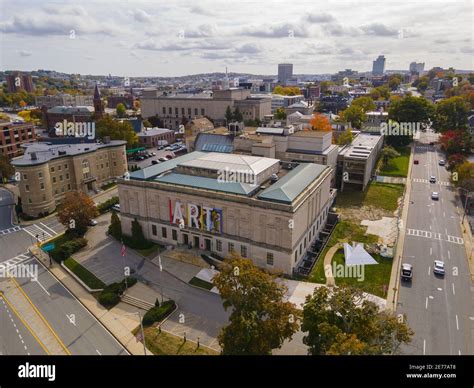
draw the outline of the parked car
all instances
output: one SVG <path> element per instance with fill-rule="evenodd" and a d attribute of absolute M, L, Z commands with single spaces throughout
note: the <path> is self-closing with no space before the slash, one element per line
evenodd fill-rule
<path fill-rule="evenodd" d="M 152 162 L 152 165 L 156 165 L 160 163 L 158 160 L 152 160 L 151 164 Z"/>
<path fill-rule="evenodd" d="M 436 177 L 434 176 L 430 176 L 429 182 L 432 183 L 436 183 Z"/>
<path fill-rule="evenodd" d="M 156 156 L 156 153 L 155 152 L 151 152 L 152 157 L 153 156 Z"/>
<path fill-rule="evenodd" d="M 411 281 L 413 277 L 413 267 L 412 265 L 407 263 L 403 263 L 402 265 L 401 274 L 401 279 L 407 281 Z"/>
<path fill-rule="evenodd" d="M 159 150 L 163 150 L 165 147 L 162 145 L 161 145 L 156 148 Z"/>
<path fill-rule="evenodd" d="M 169 160 L 164 157 L 160 157 L 159 160 L 159 161 L 163 162 L 167 162 L 165 161 Z"/>
<path fill-rule="evenodd" d="M 168 160 L 169 160 L 173 159 L 173 155 L 169 154 L 164 157 Z"/>
<path fill-rule="evenodd" d="M 95 226 L 99 223 L 94 219 L 90 219 L 89 222 L 89 226 Z"/>
<path fill-rule="evenodd" d="M 116 204 L 111 208 L 117 212 L 120 212 L 120 204 Z"/>
<path fill-rule="evenodd" d="M 433 200 L 439 200 L 439 193 L 437 192 L 432 192 L 431 197 Z"/>
<path fill-rule="evenodd" d="M 445 166 L 445 160 L 441 159 L 442 160 L 439 160 L 438 164 L 441 166 Z"/>
<path fill-rule="evenodd" d="M 415 165 L 418 165 L 419 163 L 419 161 L 415 159 L 414 162 Z"/>
<path fill-rule="evenodd" d="M 445 275 L 445 266 L 444 262 L 439 260 L 435 260 L 434 263 L 433 273 L 438 275 L 443 276 Z"/>

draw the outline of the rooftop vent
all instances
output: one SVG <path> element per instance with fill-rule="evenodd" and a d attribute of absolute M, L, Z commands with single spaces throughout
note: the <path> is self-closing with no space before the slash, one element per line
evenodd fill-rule
<path fill-rule="evenodd" d="M 66 155 L 66 151 L 58 151 L 58 155 Z"/>
<path fill-rule="evenodd" d="M 37 160 L 37 156 L 36 152 L 31 152 L 30 154 L 31 160 Z"/>

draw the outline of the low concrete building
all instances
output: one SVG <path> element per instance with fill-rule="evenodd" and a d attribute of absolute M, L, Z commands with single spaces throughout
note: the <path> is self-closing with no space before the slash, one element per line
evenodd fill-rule
<path fill-rule="evenodd" d="M 125 154 L 126 141 L 108 141 L 103 144 L 93 143 L 54 145 L 47 143 L 34 143 L 25 147 L 25 154 L 13 159 L 11 163 L 20 175 L 19 188 L 24 213 L 35 217 L 51 213 L 58 205 L 66 192 L 77 190 L 90 194 L 96 194 L 100 186 L 113 180 L 127 171 L 127 160 Z"/>
<path fill-rule="evenodd" d="M 74 106 L 72 107 L 81 106 L 93 106 L 93 95 L 80 95 L 60 94 L 55 95 L 51 95 L 39 96 L 35 97 L 36 105 L 41 108 L 41 107 L 52 108 L 56 106 Z"/>
<path fill-rule="evenodd" d="M 330 189 L 331 167 L 307 163 L 296 165 L 292 170 L 282 169 L 278 159 L 241 155 L 197 151 L 132 173 L 129 180 L 118 179 L 118 187 L 121 210 L 122 231 L 130 236 L 132 222 L 135 218 L 141 225 L 146 238 L 165 245 L 182 245 L 224 257 L 233 252 L 252 259 L 255 264 L 269 271 L 291 274 L 305 254 L 325 224 L 329 210 L 335 198 L 335 191 Z M 243 179 L 250 176 L 252 180 Z"/>
<path fill-rule="evenodd" d="M 146 130 L 138 134 L 139 141 L 140 145 L 148 148 L 155 147 L 159 145 L 164 145 L 164 141 L 167 144 L 171 144 L 175 142 L 175 136 L 174 131 L 164 128 L 147 128 Z"/>

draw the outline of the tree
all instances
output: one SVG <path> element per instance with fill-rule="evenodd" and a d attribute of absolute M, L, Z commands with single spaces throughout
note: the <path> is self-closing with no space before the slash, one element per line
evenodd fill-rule
<path fill-rule="evenodd" d="M 232 122 L 233 116 L 232 111 L 230 107 L 231 106 L 227 106 L 225 114 L 226 122 L 227 124 L 231 122 Z"/>
<path fill-rule="evenodd" d="M 399 74 L 394 74 L 389 77 L 388 85 L 391 90 L 396 90 L 401 83 L 402 79 L 402 76 Z"/>
<path fill-rule="evenodd" d="M 383 99 L 388 100 L 390 97 L 390 89 L 388 88 L 389 87 L 384 85 L 375 88 L 371 90 L 370 95 L 372 99 L 376 100 Z"/>
<path fill-rule="evenodd" d="M 91 198 L 81 191 L 72 191 L 67 193 L 66 193 L 58 208 L 58 219 L 60 223 L 64 225 L 67 230 L 74 230 L 79 235 L 83 235 L 86 231 L 91 219 L 97 216 L 98 212 L 94 202 Z"/>
<path fill-rule="evenodd" d="M 122 122 L 113 119 L 107 115 L 96 122 L 97 137 L 102 139 L 106 136 L 110 136 L 110 140 L 126 140 L 128 148 L 133 148 L 137 146 L 138 142 L 138 137 L 136 133 L 130 123 L 126 122 Z"/>
<path fill-rule="evenodd" d="M 452 175 L 452 181 L 457 187 L 461 187 L 469 191 L 474 191 L 474 164 L 467 161 L 464 162 L 455 167 L 455 171 Z"/>
<path fill-rule="evenodd" d="M 400 156 L 400 153 L 395 150 L 392 146 L 387 146 L 383 148 L 381 152 L 381 159 L 384 166 L 387 166 L 390 160 L 399 156 Z"/>
<path fill-rule="evenodd" d="M 233 253 L 232 256 L 224 261 L 222 270 L 214 277 L 213 282 L 219 291 L 225 309 L 231 308 L 232 312 L 229 318 L 230 323 L 222 329 L 218 337 L 223 354 L 230 355 L 269 355 L 273 349 L 280 348 L 285 340 L 291 338 L 298 328 L 297 319 L 299 313 L 293 304 L 285 300 L 286 287 L 280 283 L 276 283 L 273 277 L 259 269 L 253 264 L 251 260 L 242 258 Z"/>
<path fill-rule="evenodd" d="M 468 153 L 471 147 L 471 141 L 469 133 L 467 131 L 457 130 L 448 130 L 439 137 L 439 141 L 442 149 L 446 152 L 448 156 L 454 154 L 464 154 Z"/>
<path fill-rule="evenodd" d="M 339 136 L 337 139 L 337 144 L 341 146 L 345 145 L 350 144 L 352 143 L 353 137 L 352 131 L 349 128 L 341 134 Z"/>
<path fill-rule="evenodd" d="M 124 104 L 122 103 L 118 103 L 116 107 L 116 113 L 118 118 L 124 118 L 126 115 L 126 108 Z"/>
<path fill-rule="evenodd" d="M 325 287 L 319 287 L 314 290 L 313 296 L 307 296 L 303 311 L 303 318 L 301 330 L 308 333 L 302 340 L 309 348 L 309 353 L 313 355 L 346 354 L 364 354 L 373 355 L 396 354 L 401 344 L 409 343 L 414 333 L 404 322 L 399 321 L 398 317 L 388 311 L 380 310 L 376 304 L 364 298 L 361 290 L 352 288 L 334 288 L 330 290 Z"/>
<path fill-rule="evenodd" d="M 368 112 L 369 111 L 373 111 L 376 109 L 376 105 L 372 98 L 368 97 L 361 97 L 354 99 L 351 105 L 352 106 L 357 106 L 363 109 L 364 113 Z"/>
<path fill-rule="evenodd" d="M 113 236 L 115 238 L 119 240 L 122 238 L 122 233 L 121 222 L 116 212 L 117 211 L 112 210 L 111 215 L 111 221 L 108 230 L 109 234 Z"/>
<path fill-rule="evenodd" d="M 156 116 L 149 117 L 147 121 L 151 124 L 149 127 L 156 127 L 163 128 L 164 126 L 162 120 L 157 116 L 159 115 L 154 115 Z M 148 127 L 145 123 L 143 124 L 147 127 Z"/>
<path fill-rule="evenodd" d="M 276 109 L 275 114 L 275 119 L 281 120 L 285 120 L 287 116 L 283 107 L 280 107 Z"/>
<path fill-rule="evenodd" d="M 2 156 L 0 156 L 0 174 L 2 178 L 2 181 L 4 181 L 4 178 L 9 178 L 14 174 L 15 170 L 6 157 Z"/>
<path fill-rule="evenodd" d="M 148 243 L 143 233 L 143 231 L 141 225 L 138 221 L 136 217 L 131 225 L 132 229 L 132 238 L 133 246 L 136 247 L 140 248 L 144 248 L 146 247 Z"/>
<path fill-rule="evenodd" d="M 242 122 L 243 120 L 243 116 L 241 112 L 240 111 L 239 107 L 236 107 L 232 115 L 233 120 L 237 122 Z"/>
<path fill-rule="evenodd" d="M 448 130 L 463 130 L 467 128 L 470 107 L 466 100 L 459 96 L 455 96 L 441 101 L 436 106 L 433 123 L 435 130 L 440 132 L 444 132 Z"/>
<path fill-rule="evenodd" d="M 329 120 L 325 115 L 319 113 L 315 113 L 310 121 L 311 126 L 312 130 L 319 131 L 325 131 L 327 132 L 332 131 L 332 127 Z"/>
<path fill-rule="evenodd" d="M 298 87 L 284 86 L 278 85 L 274 88 L 273 93 L 273 94 L 284 95 L 292 96 L 297 95 L 301 95 L 301 91 Z"/>
<path fill-rule="evenodd" d="M 413 82 L 413 86 L 418 88 L 417 89 L 421 92 L 424 93 L 427 89 L 429 85 L 429 81 L 428 77 L 424 76 L 420 77 Z"/>
<path fill-rule="evenodd" d="M 366 121 L 366 116 L 362 107 L 356 105 L 352 105 L 346 109 L 342 112 L 343 120 L 350 122 L 352 126 L 353 127 L 357 129 L 361 129 L 362 123 Z"/>

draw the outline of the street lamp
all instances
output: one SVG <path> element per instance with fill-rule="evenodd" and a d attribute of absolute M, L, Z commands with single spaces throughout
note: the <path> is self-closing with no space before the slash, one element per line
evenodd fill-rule
<path fill-rule="evenodd" d="M 135 311 L 137 312 L 134 312 L 126 314 L 124 315 L 138 315 L 140 323 L 141 330 L 143 343 L 144 353 L 145 357 L 147 355 L 146 348 L 146 344 L 144 331 L 142 317 L 140 311 Z"/>

